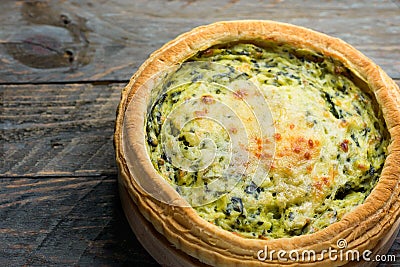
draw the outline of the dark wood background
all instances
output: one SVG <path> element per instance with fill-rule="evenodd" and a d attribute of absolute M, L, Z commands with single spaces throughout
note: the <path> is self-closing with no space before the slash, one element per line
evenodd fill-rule
<path fill-rule="evenodd" d="M 345 40 L 370 57 L 400 84 L 400 0 L 386 0 L 322 1 L 316 0 L 254 1 L 234 0 L 212 1 L 180 0 L 160 1 L 99 0 L 93 1 L 65 0 L 48 0 L 28 1 L 0 0 L 0 83 L 1 113 L 0 212 L 0 266 L 40 265 L 121 266 L 125 265 L 156 266 L 155 262 L 140 245 L 131 231 L 121 208 L 117 188 L 117 173 L 112 142 L 115 114 L 121 90 L 138 67 L 150 53 L 179 34 L 199 25 L 221 20 L 244 19 L 268 19 L 287 22 L 311 28 Z M 400 235 L 389 252 L 400 260 Z M 395 266 L 393 262 L 380 266 Z"/>

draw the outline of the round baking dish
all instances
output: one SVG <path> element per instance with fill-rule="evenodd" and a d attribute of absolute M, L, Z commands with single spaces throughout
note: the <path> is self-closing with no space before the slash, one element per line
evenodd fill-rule
<path fill-rule="evenodd" d="M 302 27 L 270 21 L 231 21 L 217 23 L 196 28 L 189 32 L 183 34 L 166 44 L 150 56 L 133 76 L 123 91 L 118 111 L 114 138 L 119 175 L 120 194 L 126 215 L 134 231 L 144 246 L 159 263 L 169 266 L 279 266 L 284 265 L 329 266 L 356 265 L 363 261 L 367 265 L 373 266 L 378 263 L 370 260 L 376 255 L 386 253 L 396 237 L 399 227 L 399 218 L 400 206 L 399 198 L 400 160 L 400 95 L 399 88 L 379 67 L 357 50 L 343 41 Z M 343 67 L 351 72 L 351 78 L 376 101 L 376 107 L 382 115 L 387 129 L 388 137 L 387 155 L 378 181 L 365 201 L 349 212 L 340 220 L 316 232 L 298 236 L 278 238 L 247 238 L 225 230 L 201 218 L 191 206 L 202 204 L 192 202 L 178 194 L 178 190 L 165 181 L 153 166 L 146 145 L 146 120 L 150 107 L 160 92 L 154 89 L 165 81 L 165 77 L 177 70 L 189 58 L 212 47 L 235 43 L 252 43 L 261 47 L 271 43 L 288 46 L 300 50 L 311 51 L 341 63 Z M 356 252 L 360 255 L 356 260 L 351 254 Z M 347 144 L 343 144 L 343 149 L 347 149 Z M 301 258 L 304 253 L 309 256 Z"/>

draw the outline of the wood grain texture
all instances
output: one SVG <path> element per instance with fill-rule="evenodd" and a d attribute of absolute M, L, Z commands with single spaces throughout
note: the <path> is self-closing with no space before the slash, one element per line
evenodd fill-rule
<path fill-rule="evenodd" d="M 122 211 L 117 192 L 117 180 L 115 176 L 90 177 L 69 177 L 30 179 L 26 178 L 14 179 L 0 179 L 0 266 L 96 266 L 159 266 L 144 249 L 134 236 Z M 388 254 L 400 256 L 400 237 L 398 236 Z M 397 264 L 393 263 L 380 264 L 380 266 L 395 266 Z"/>
<path fill-rule="evenodd" d="M 102 176 L 89 179 L 85 177 L 69 177 L 46 179 L 0 179 L 0 266 L 96 266 L 100 265 L 115 266 L 127 265 L 152 266 L 157 266 L 155 262 L 142 247 L 132 233 L 121 208 L 117 191 L 117 180 L 115 176 Z"/>
<path fill-rule="evenodd" d="M 48 0 L 26 1 L 4 0 L 0 2 L 0 8 L 7 11 L 0 14 L 2 29 L 0 33 L 0 61 L 2 65 L 0 69 L 0 83 L 36 83 L 52 81 L 88 81 L 111 80 L 126 81 L 151 52 L 178 35 L 196 26 L 222 20 L 249 19 L 268 19 L 291 23 L 311 28 L 345 40 L 374 60 L 392 77 L 400 78 L 400 47 L 398 41 L 400 34 L 400 10 L 398 2 L 389 0 L 379 1 L 327 1 L 309 0 L 300 2 L 295 0 L 277 1 L 239 1 L 225 0 L 216 2 L 209 0 L 204 1 L 182 0 L 167 1 L 159 0 L 148 1 L 144 0 L 130 1 L 119 0 L 99 1 Z"/>
<path fill-rule="evenodd" d="M 0 116 L 0 138 L 4 141 L 3 148 L 7 153 L 0 165 L 0 177 L 77 176 L 96 176 L 104 174 L 116 174 L 116 169 L 112 139 L 113 134 L 116 108 L 118 104 L 121 90 L 125 84 L 53 84 L 31 85 L 0 85 L 0 90 L 2 94 L 2 112 Z M 395 81 L 400 87 L 400 80 Z"/>
<path fill-rule="evenodd" d="M 4 148 L 8 155 L 0 165 L 0 176 L 6 177 L 21 176 L 55 176 L 66 175 L 70 176 L 97 175 L 111 173 L 116 173 L 112 140 L 116 108 L 119 101 L 121 89 L 125 84 L 96 85 L 92 84 L 52 84 L 50 85 L 16 85 L 0 86 L 2 94 L 2 111 L 0 115 L 1 139 L 5 141 Z"/>

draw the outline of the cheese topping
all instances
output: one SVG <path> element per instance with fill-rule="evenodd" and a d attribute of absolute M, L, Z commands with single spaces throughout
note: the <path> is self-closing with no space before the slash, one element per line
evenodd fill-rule
<path fill-rule="evenodd" d="M 182 66 L 165 80 L 162 93 L 149 108 L 145 127 L 149 155 L 155 169 L 181 194 L 195 198 L 200 196 L 207 200 L 204 205 L 195 205 L 194 208 L 201 217 L 209 222 L 245 237 L 256 238 L 280 238 L 316 232 L 341 219 L 345 214 L 364 201 L 377 182 L 387 154 L 388 136 L 384 122 L 380 114 L 374 111 L 374 99 L 358 87 L 353 74 L 339 62 L 310 51 L 272 44 L 261 47 L 251 44 L 238 43 L 227 46 L 215 47 L 198 53 L 187 61 L 196 63 Z M 249 104 L 257 95 L 260 91 L 272 114 L 271 123 L 275 132 L 263 132 L 253 114 L 257 106 Z M 250 90 L 241 83 L 251 82 L 257 90 Z M 211 68 L 210 63 L 216 63 L 222 67 Z M 236 112 L 231 111 L 228 107 L 234 107 Z M 203 194 L 198 195 L 199 189 Z"/>

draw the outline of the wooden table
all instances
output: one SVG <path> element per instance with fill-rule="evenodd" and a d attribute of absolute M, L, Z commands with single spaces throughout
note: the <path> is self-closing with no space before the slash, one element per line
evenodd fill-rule
<path fill-rule="evenodd" d="M 130 229 L 120 205 L 117 187 L 117 176 L 112 139 L 116 107 L 119 101 L 120 92 L 131 76 L 151 52 L 179 34 L 199 25 L 221 20 L 244 19 L 270 19 L 305 26 L 344 39 L 371 58 L 400 84 L 400 0 L 316 1 L 248 1 L 228 0 L 218 1 L 174 0 L 170 1 L 120 0 L 81 1 L 77 0 L 50 0 L 28 1 L 0 0 L 0 67 L 1 117 L 0 210 L 0 266 L 41 265 L 117 266 L 124 265 L 151 266 L 157 264 L 141 246 Z M 390 250 L 400 262 L 400 235 Z"/>

